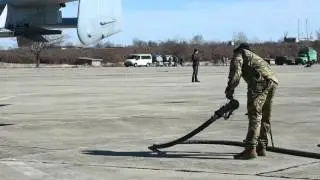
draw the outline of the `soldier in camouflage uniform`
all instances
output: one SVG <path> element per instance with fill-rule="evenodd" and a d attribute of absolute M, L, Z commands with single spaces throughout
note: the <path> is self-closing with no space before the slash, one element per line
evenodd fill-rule
<path fill-rule="evenodd" d="M 266 156 L 266 149 L 268 142 L 268 133 L 270 133 L 271 124 L 270 123 L 271 107 L 273 98 L 278 84 L 278 80 L 272 70 L 270 65 L 263 59 L 250 50 L 249 44 L 245 43 L 241 43 L 234 51 L 234 54 L 230 64 L 229 77 L 228 84 L 225 90 L 226 97 L 229 99 L 233 98 L 234 91 L 240 82 L 241 76 L 245 80 L 248 86 L 247 97 L 247 105 L 249 124 L 247 135 L 245 141 L 246 146 L 244 151 L 234 156 L 235 159 L 250 159 L 255 158 L 258 156 Z"/>

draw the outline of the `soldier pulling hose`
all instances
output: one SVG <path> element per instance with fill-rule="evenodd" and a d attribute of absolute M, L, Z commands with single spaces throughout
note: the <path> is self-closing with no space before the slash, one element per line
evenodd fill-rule
<path fill-rule="evenodd" d="M 167 148 L 179 144 L 215 144 L 241 146 L 245 148 L 242 152 L 234 156 L 234 159 L 238 159 L 247 160 L 256 158 L 259 156 L 266 156 L 268 150 L 274 152 L 306 157 L 320 159 L 320 154 L 295 150 L 279 148 L 274 147 L 273 139 L 271 131 L 271 122 L 270 122 L 272 102 L 279 82 L 275 74 L 271 68 L 270 64 L 253 52 L 248 43 L 241 43 L 234 51 L 233 57 L 230 63 L 230 67 L 227 86 L 225 90 L 226 98 L 230 100 L 230 102 L 216 111 L 212 117 L 196 129 L 184 136 L 180 138 L 170 142 L 162 144 L 155 144 L 149 147 L 149 149 L 159 153 L 159 149 Z M 248 86 L 247 97 L 247 107 L 249 123 L 248 131 L 244 142 L 224 141 L 186 141 L 200 132 L 214 122 L 224 116 L 227 120 L 234 110 L 238 109 L 239 105 L 239 102 L 233 98 L 235 89 L 239 84 L 241 77 L 245 80 Z M 271 134 L 272 147 L 268 147 L 268 134 Z"/>

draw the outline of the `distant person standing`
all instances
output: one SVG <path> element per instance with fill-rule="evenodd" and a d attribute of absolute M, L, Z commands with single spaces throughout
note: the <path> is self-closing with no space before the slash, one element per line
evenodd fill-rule
<path fill-rule="evenodd" d="M 172 66 L 173 59 L 171 55 L 169 58 L 169 66 Z"/>
<path fill-rule="evenodd" d="M 192 82 L 201 82 L 198 79 L 198 74 L 199 64 L 200 60 L 199 53 L 198 49 L 195 48 L 193 53 L 192 55 L 193 69 Z"/>
<path fill-rule="evenodd" d="M 176 56 L 173 56 L 173 66 L 176 67 L 178 62 L 178 60 Z"/>
<path fill-rule="evenodd" d="M 164 66 L 167 66 L 167 59 L 166 55 L 163 55 L 163 60 Z"/>
<path fill-rule="evenodd" d="M 181 57 L 180 56 L 179 61 L 180 65 L 183 66 L 183 58 Z"/>

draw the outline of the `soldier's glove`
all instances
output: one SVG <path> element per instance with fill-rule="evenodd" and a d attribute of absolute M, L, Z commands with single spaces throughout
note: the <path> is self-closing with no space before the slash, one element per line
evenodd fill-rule
<path fill-rule="evenodd" d="M 232 90 L 227 87 L 225 91 L 226 98 L 230 100 L 233 99 L 234 90 Z"/>

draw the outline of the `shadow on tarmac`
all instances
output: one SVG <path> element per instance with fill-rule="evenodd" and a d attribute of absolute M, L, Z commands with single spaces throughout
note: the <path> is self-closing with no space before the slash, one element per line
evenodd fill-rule
<path fill-rule="evenodd" d="M 177 158 L 198 159 L 218 159 L 229 160 L 233 160 L 233 155 L 235 155 L 235 153 L 222 153 L 202 152 L 186 152 L 172 151 L 168 151 L 160 153 L 151 152 L 151 151 L 130 152 L 119 152 L 115 151 L 99 150 L 86 150 L 81 152 L 84 154 L 98 156 L 102 156 L 123 157 L 136 157 L 157 158 Z"/>
<path fill-rule="evenodd" d="M 0 127 L 9 126 L 13 125 L 15 124 L 0 124 Z"/>
<path fill-rule="evenodd" d="M 10 124 L 2 123 L 4 124 L 0 124 L 0 127 L 9 126 L 13 125 L 15 124 Z M 0 107 L 3 107 L 11 105 L 12 104 L 0 104 Z"/>
<path fill-rule="evenodd" d="M 0 107 L 3 107 L 11 105 L 12 104 L 0 104 Z"/>

